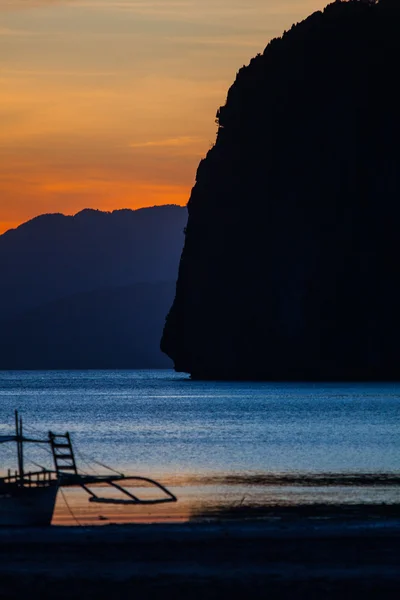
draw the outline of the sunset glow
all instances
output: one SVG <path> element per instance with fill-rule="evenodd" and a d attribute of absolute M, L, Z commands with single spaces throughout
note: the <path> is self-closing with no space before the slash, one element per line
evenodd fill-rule
<path fill-rule="evenodd" d="M 0 0 L 0 192 L 0 233 L 39 214 L 53 212 L 72 214 L 87 207 L 109 210 L 171 203 L 186 204 L 194 181 L 197 165 L 215 140 L 215 116 L 238 69 L 266 46 L 269 40 L 327 3 L 319 0 Z"/>

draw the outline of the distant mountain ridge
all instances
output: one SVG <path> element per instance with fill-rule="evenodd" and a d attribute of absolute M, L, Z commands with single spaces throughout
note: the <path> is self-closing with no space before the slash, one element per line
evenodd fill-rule
<path fill-rule="evenodd" d="M 171 363 L 159 350 L 159 340 L 166 314 L 172 301 L 187 218 L 187 209 L 173 204 L 135 210 L 124 209 L 108 213 L 96 210 L 86 209 L 73 216 L 58 214 L 41 215 L 0 236 L 0 368 L 137 368 L 167 366 Z"/>
<path fill-rule="evenodd" d="M 182 206 L 166 205 L 136 210 L 120 210 L 109 213 L 87 209 L 73 216 L 58 214 L 41 215 L 0 236 L 0 318 L 10 318 L 24 311 L 47 302 L 78 293 L 103 288 L 125 286 L 143 282 L 175 281 L 183 240 L 183 231 L 187 218 L 187 210 Z"/>
<path fill-rule="evenodd" d="M 170 360 L 159 351 L 160 333 L 164 325 L 166 312 L 174 297 L 175 282 L 159 283 L 139 283 L 131 286 L 105 289 L 81 293 L 42 305 L 2 324 L 0 347 L 0 369 L 78 369 L 171 368 Z"/>

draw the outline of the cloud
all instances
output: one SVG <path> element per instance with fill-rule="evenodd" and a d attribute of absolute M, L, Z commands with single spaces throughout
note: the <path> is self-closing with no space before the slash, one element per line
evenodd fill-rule
<path fill-rule="evenodd" d="M 126 10 L 142 16 L 155 17 L 163 20 L 176 18 L 186 21 L 208 20 L 211 16 L 215 18 L 226 18 L 233 20 L 248 15 L 263 17 L 267 15 L 293 15 L 305 14 L 314 10 L 321 9 L 327 4 L 326 0 L 178 0 L 46 0 L 0 0 L 0 9 L 11 11 L 61 5 L 71 5 L 78 8 L 89 8 L 105 10 Z"/>
<path fill-rule="evenodd" d="M 35 32 L 24 30 L 18 30 L 4 27 L 0 27 L 0 36 L 30 36 L 39 35 Z"/>
<path fill-rule="evenodd" d="M 51 6 L 59 4 L 63 2 L 73 1 L 75 0 L 0 0 L 0 10 L 13 11 L 36 8 L 44 6 Z"/>
<path fill-rule="evenodd" d="M 102 77 L 117 77 L 118 73 L 114 71 L 107 71 L 97 70 L 89 71 L 81 69 L 79 70 L 70 71 L 63 69 L 46 70 L 44 69 L 37 70 L 33 69 L 6 69 L 0 68 L 0 76 L 14 77 L 22 77 L 26 78 L 33 77 L 81 77 L 85 78 L 89 77 L 93 77 L 97 78 Z M 0 36 L 1 34 L 1 28 L 0 30 Z"/>
<path fill-rule="evenodd" d="M 205 141 L 200 138 L 187 136 L 182 136 L 180 137 L 140 142 L 129 143 L 129 148 L 156 148 L 185 147 L 199 144 L 203 141 Z"/>
<path fill-rule="evenodd" d="M 165 11 L 167 12 L 186 9 L 193 4 L 192 0 L 158 0 L 145 2 L 141 1 L 131 0 L 34 0 L 0 0 L 0 10 L 14 11 L 37 8 L 58 6 L 61 5 L 72 5 L 75 7 L 86 8 L 120 10 L 131 10 L 143 14 L 154 14 L 158 11 Z"/>
<path fill-rule="evenodd" d="M 211 17 L 227 19 L 231 21 L 247 15 L 254 17 L 264 17 L 268 15 L 288 15 L 305 14 L 314 10 L 321 9 L 327 4 L 327 0 L 145 0 L 75 0 L 75 4 L 80 7 L 88 7 L 102 9 L 127 10 L 143 16 L 154 16 L 158 18 L 180 18 L 184 20 L 207 20 Z"/>
<path fill-rule="evenodd" d="M 168 42 L 190 46 L 198 45 L 201 46 L 228 46 L 239 47 L 260 48 L 260 44 L 258 39 L 252 39 L 243 35 L 224 35 L 219 37 L 207 36 L 186 36 L 166 37 L 164 41 Z M 265 30 L 263 30 L 263 36 L 265 36 Z"/>

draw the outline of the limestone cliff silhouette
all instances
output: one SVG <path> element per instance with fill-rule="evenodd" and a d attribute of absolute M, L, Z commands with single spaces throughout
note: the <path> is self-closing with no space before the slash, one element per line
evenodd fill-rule
<path fill-rule="evenodd" d="M 397 77 L 400 61 L 400 5 L 392 0 L 370 1 L 335 2 L 296 25 L 281 38 L 272 40 L 264 52 L 239 71 L 225 103 L 217 113 L 218 131 L 216 143 L 199 166 L 188 207 L 189 216 L 175 299 L 167 319 L 160 347 L 174 360 L 176 370 L 189 372 L 196 378 L 289 380 L 304 379 L 400 379 L 400 95 Z"/>

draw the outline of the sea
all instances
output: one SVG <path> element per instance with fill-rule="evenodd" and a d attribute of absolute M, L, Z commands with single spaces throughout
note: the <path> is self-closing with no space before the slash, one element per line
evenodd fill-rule
<path fill-rule="evenodd" d="M 71 434 L 77 464 L 81 472 L 95 474 L 119 473 L 155 479 L 170 489 L 178 499 L 175 503 L 139 506 L 88 502 L 89 496 L 83 489 L 66 488 L 59 491 L 53 522 L 60 525 L 213 520 L 233 514 L 266 515 L 278 507 L 309 507 L 325 505 L 391 505 L 400 503 L 400 384 L 213 382 L 198 382 L 170 370 L 110 370 L 106 371 L 0 371 L 0 435 L 13 433 L 15 408 L 22 416 L 25 435 L 35 439 L 45 439 L 48 431 Z M 35 470 L 53 465 L 47 444 L 25 444 L 25 468 Z M 15 443 L 0 444 L 0 471 L 17 468 Z M 126 489 L 138 497 L 159 498 L 162 491 L 131 479 Z M 94 492 L 98 497 L 121 498 L 118 491 L 95 486 Z"/>

